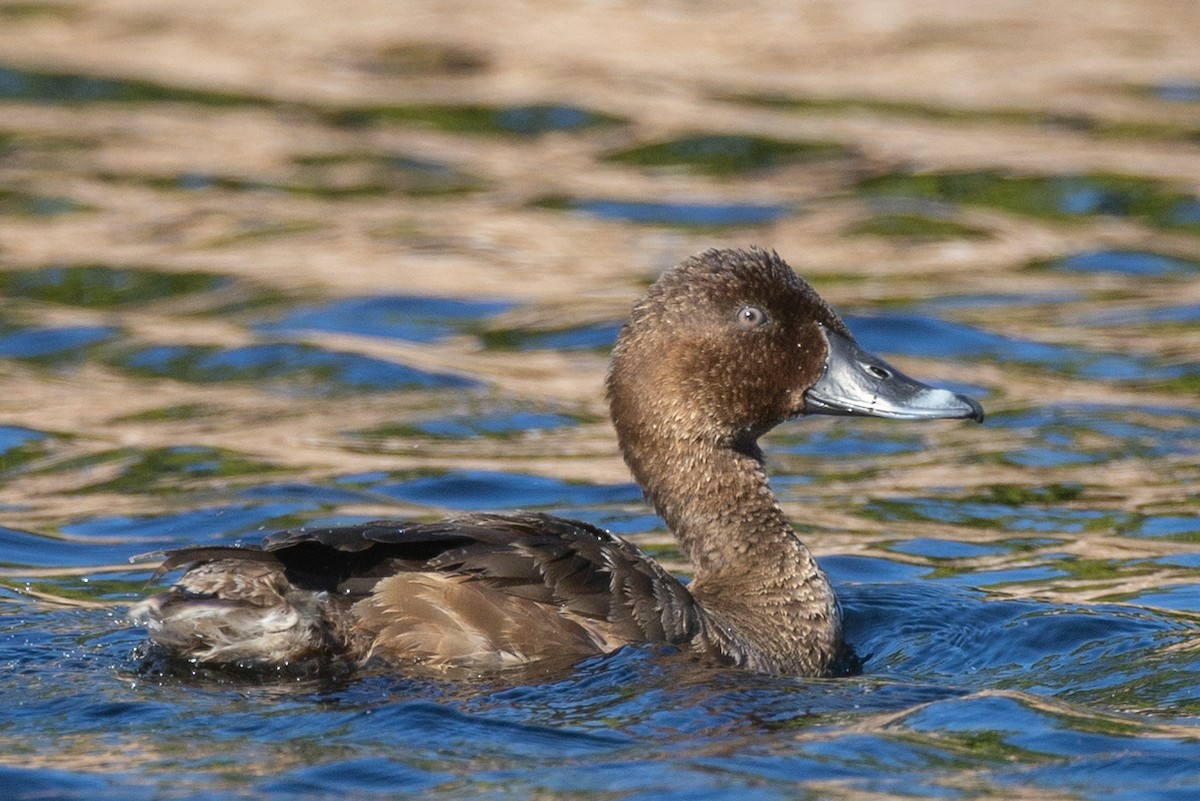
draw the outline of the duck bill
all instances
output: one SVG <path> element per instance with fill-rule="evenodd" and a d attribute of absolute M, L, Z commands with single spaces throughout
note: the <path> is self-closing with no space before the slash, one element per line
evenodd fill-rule
<path fill-rule="evenodd" d="M 868 416 L 898 419 L 971 419 L 981 423 L 985 413 L 979 403 L 969 397 L 926 385 L 907 376 L 878 357 L 866 351 L 850 338 L 823 328 L 829 347 L 825 371 L 817 383 L 804 393 L 805 414 Z"/>

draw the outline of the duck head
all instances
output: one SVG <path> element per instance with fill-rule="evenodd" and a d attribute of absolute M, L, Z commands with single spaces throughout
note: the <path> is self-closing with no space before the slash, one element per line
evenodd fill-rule
<path fill-rule="evenodd" d="M 643 440 L 657 441 L 656 448 L 683 441 L 742 449 L 782 421 L 809 413 L 910 419 L 962 418 L 983 421 L 981 405 L 968 397 L 917 382 L 859 346 L 847 326 L 816 292 L 773 252 L 750 250 L 711 250 L 691 258 L 663 274 L 637 303 L 618 338 L 608 378 L 608 394 L 615 425 L 628 459 Z"/>

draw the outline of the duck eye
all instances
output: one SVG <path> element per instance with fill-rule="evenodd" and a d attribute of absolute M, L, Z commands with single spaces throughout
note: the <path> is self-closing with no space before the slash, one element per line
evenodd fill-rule
<path fill-rule="evenodd" d="M 759 307 L 752 305 L 748 305 L 741 308 L 737 314 L 737 322 L 740 327 L 747 330 L 756 328 L 766 324 L 768 320 L 766 313 Z"/>

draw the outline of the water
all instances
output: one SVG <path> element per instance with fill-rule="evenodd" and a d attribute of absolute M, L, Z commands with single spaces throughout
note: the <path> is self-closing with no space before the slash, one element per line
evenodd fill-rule
<path fill-rule="evenodd" d="M 663 201 L 659 202 L 601 198 L 567 198 L 549 197 L 539 201 L 539 205 L 551 208 L 566 208 L 601 219 L 638 223 L 700 228 L 716 228 L 760 225 L 776 221 L 790 214 L 791 210 L 785 204 L 727 203 L 698 200 Z"/>
<path fill-rule="evenodd" d="M 1195 330 L 1200 304 L 1195 77 L 1167 58 L 1178 26 L 1150 0 L 1127 18 L 1144 44 L 1134 56 L 1050 5 L 966 5 L 987 22 L 967 31 L 936 12 L 896 11 L 903 47 L 837 18 L 763 20 L 671 6 L 641 16 L 625 6 L 507 9 L 520 26 L 477 6 L 422 40 L 423 11 L 333 15 L 316 3 L 301 24 L 228 17 L 202 3 L 135 22 L 109 7 L 30 3 L 0 5 L 0 51 L 37 55 L 0 63 L 0 786 L 11 799 L 593 798 L 598 799 L 996 798 L 1193 799 L 1200 793 L 1200 373 Z M 326 681 L 147 674 L 123 610 L 146 593 L 155 552 L 187 544 L 252 543 L 277 528 L 480 510 L 552 509 L 625 535 L 685 576 L 688 567 L 617 456 L 602 397 L 606 356 L 632 300 L 663 268 L 706 247 L 754 243 L 778 249 L 841 311 L 863 342 L 909 373 L 979 397 L 990 414 L 985 425 L 820 418 L 782 426 L 763 442 L 782 506 L 835 582 L 863 673 L 829 681 L 769 677 L 697 664 L 668 648 L 630 648 L 553 673 L 442 681 L 377 672 Z M 944 71 L 904 60 L 910 51 L 981 85 L 971 102 L 960 102 Z M 1099 67 L 1038 37 L 1087 48 Z M 917 95 L 892 96 L 898 69 Z M 407 33 L 389 41 L 380 19 Z"/>

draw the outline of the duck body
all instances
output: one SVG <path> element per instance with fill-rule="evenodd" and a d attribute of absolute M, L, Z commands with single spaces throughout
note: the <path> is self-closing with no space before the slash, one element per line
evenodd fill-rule
<path fill-rule="evenodd" d="M 375 657 L 417 669 L 497 671 L 544 661 L 571 662 L 633 642 L 677 644 L 730 663 L 746 664 L 754 658 L 731 647 L 684 585 L 635 546 L 587 523 L 543 514 L 522 513 L 506 515 L 463 515 L 432 523 L 380 521 L 352 526 L 287 530 L 266 538 L 261 548 L 221 547 L 184 548 L 170 553 L 159 573 L 182 567 L 187 571 L 171 590 L 144 601 L 136 611 L 158 645 L 197 662 L 210 664 L 271 665 L 344 661 L 361 664 Z"/>
<path fill-rule="evenodd" d="M 977 402 L 915 381 L 859 348 L 841 319 L 776 254 L 753 249 L 707 251 L 668 271 L 644 294 L 618 337 L 606 386 L 614 424 L 625 461 L 692 563 L 696 578 L 687 586 L 630 543 L 583 522 L 541 514 L 465 515 L 431 523 L 384 521 L 344 527 L 295 529 L 270 535 L 260 548 L 196 547 L 170 552 L 157 573 L 185 569 L 175 586 L 136 605 L 130 616 L 147 629 L 153 646 L 174 659 L 213 666 L 353 665 L 380 660 L 401 670 L 486 672 L 541 663 L 567 663 L 636 643 L 668 643 L 720 662 L 766 673 L 819 676 L 846 669 L 853 654 L 843 642 L 840 610 L 831 584 L 788 522 L 770 489 L 757 438 L 783 420 L 812 413 L 908 418 L 983 418 Z"/>

